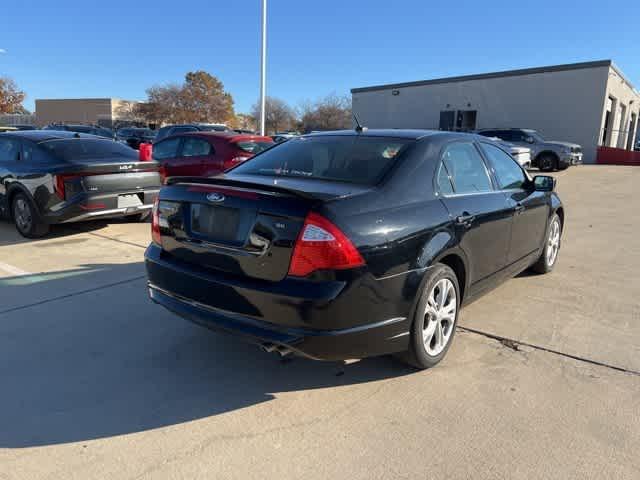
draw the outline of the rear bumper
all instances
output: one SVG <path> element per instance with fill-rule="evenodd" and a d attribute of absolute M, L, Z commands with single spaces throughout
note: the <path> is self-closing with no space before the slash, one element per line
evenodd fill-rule
<path fill-rule="evenodd" d="M 379 355 L 402 351 L 408 348 L 410 323 L 408 319 L 405 302 L 394 300 L 391 292 L 402 294 L 403 276 L 381 281 L 379 286 L 372 286 L 368 281 L 351 285 L 340 282 L 311 283 L 302 280 L 286 279 L 280 282 L 249 282 L 204 271 L 197 267 L 185 265 L 172 259 L 162 258 L 159 247 L 151 245 L 144 256 L 149 280 L 149 294 L 151 299 L 179 316 L 210 329 L 241 337 L 252 343 L 277 345 L 314 359 L 329 360 L 341 360 Z M 386 295 L 371 296 L 379 287 Z"/>
<path fill-rule="evenodd" d="M 150 189 L 140 190 L 133 192 L 122 192 L 96 195 L 86 194 L 81 194 L 76 196 L 71 200 L 55 206 L 47 211 L 43 218 L 48 224 L 67 223 L 102 218 L 115 218 L 149 212 L 152 208 L 153 204 L 159 193 L 159 188 L 157 189 Z M 118 203 L 118 197 L 121 195 L 130 195 L 137 194 L 141 196 L 141 204 L 136 206 L 120 207 Z"/>

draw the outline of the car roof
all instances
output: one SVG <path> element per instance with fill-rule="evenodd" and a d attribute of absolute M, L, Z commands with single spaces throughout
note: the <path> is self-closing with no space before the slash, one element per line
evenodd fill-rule
<path fill-rule="evenodd" d="M 14 138 L 18 137 L 34 141 L 35 142 L 41 142 L 51 140 L 76 138 L 98 139 L 109 140 L 98 136 L 87 134 L 68 131 L 46 130 L 27 130 L 23 131 L 13 131 L 6 134 Z"/>
<path fill-rule="evenodd" d="M 272 138 L 268 136 L 264 136 L 252 134 L 240 134 L 233 131 L 222 132 L 218 131 L 198 131 L 194 132 L 183 132 L 172 136 L 189 136 L 211 138 L 221 138 L 229 141 L 254 140 L 262 140 L 271 142 Z"/>
<path fill-rule="evenodd" d="M 493 131 L 518 131 L 533 132 L 537 131 L 537 130 L 529 128 L 511 127 L 497 127 L 495 128 L 485 128 L 478 130 L 478 132 Z"/>
<path fill-rule="evenodd" d="M 328 136 L 355 136 L 378 137 L 401 138 L 412 139 L 416 140 L 422 138 L 439 134 L 459 134 L 459 132 L 445 132 L 436 130 L 418 129 L 366 129 L 361 132 L 357 132 L 354 128 L 349 130 L 327 131 L 311 133 L 303 136 L 307 137 Z"/>

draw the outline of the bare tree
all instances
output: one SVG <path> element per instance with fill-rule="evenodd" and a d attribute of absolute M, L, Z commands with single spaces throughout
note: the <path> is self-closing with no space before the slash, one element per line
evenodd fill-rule
<path fill-rule="evenodd" d="M 339 96 L 333 93 L 313 103 L 307 102 L 300 107 L 301 129 L 306 132 L 317 130 L 337 130 L 350 128 L 352 124 L 352 116 L 351 99 L 346 96 Z"/>
<path fill-rule="evenodd" d="M 188 117 L 185 121 L 198 122 L 213 122 L 224 123 L 231 120 L 234 116 L 233 107 L 234 102 L 232 96 L 224 90 L 224 85 L 220 80 L 206 72 L 201 71 L 187 73 L 185 79 L 185 83 L 181 90 L 180 99 L 182 112 Z"/>
<path fill-rule="evenodd" d="M 280 99 L 272 97 L 266 97 L 266 113 L 265 117 L 266 125 L 265 132 L 273 134 L 280 131 L 293 129 L 297 126 L 296 111 L 284 101 Z M 260 115 L 260 104 L 256 103 L 252 108 L 252 115 L 257 125 Z"/>
<path fill-rule="evenodd" d="M 256 131 L 257 129 L 257 125 L 254 117 L 250 114 L 236 113 L 235 118 L 231 121 L 231 125 L 235 128 L 251 130 Z"/>
<path fill-rule="evenodd" d="M 115 112 L 118 120 L 139 123 L 145 123 L 145 112 L 140 102 L 130 101 L 121 101 L 118 105 Z"/>
<path fill-rule="evenodd" d="M 0 113 L 20 113 L 26 110 L 21 106 L 26 96 L 23 91 L 19 90 L 15 82 L 10 77 L 0 77 Z"/>
<path fill-rule="evenodd" d="M 150 123 L 174 123 L 207 122 L 225 123 L 232 120 L 234 116 L 232 96 L 224 90 L 222 82 L 205 71 L 187 72 L 184 85 L 172 84 L 151 87 L 147 91 L 147 101 L 140 105 L 141 115 Z"/>

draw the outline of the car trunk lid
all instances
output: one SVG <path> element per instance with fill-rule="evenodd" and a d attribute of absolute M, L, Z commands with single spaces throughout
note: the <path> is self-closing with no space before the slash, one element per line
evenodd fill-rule
<path fill-rule="evenodd" d="M 284 278 L 287 274 L 294 247 L 308 213 L 326 201 L 360 193 L 369 188 L 306 180 L 287 180 L 271 177 L 245 176 L 227 176 L 212 178 L 171 178 L 161 193 L 158 211 L 162 248 L 171 255 L 184 261 L 216 270 L 261 280 L 278 281 Z"/>
<path fill-rule="evenodd" d="M 55 183 L 56 189 L 62 198 L 70 199 L 74 194 L 86 192 L 91 194 L 126 192 L 134 192 L 155 187 L 159 188 L 161 184 L 159 173 L 159 166 L 156 162 L 150 161 L 141 162 L 137 161 L 124 161 L 120 158 L 114 159 L 102 159 L 89 162 L 75 162 L 59 168 L 55 175 Z"/>

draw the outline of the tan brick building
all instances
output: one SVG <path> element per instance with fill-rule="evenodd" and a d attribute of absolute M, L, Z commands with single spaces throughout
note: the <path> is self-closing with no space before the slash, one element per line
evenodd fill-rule
<path fill-rule="evenodd" d="M 114 121 L 120 119 L 126 119 L 128 107 L 138 102 L 112 98 L 81 98 L 79 99 L 39 99 L 35 100 L 36 112 L 36 122 L 38 126 L 43 126 L 53 123 L 67 123 L 98 124 L 102 126 L 111 127 Z"/>

